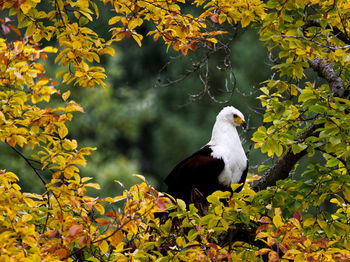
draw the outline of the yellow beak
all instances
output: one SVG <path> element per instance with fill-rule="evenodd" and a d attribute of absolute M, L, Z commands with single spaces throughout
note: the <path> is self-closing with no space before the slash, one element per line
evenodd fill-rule
<path fill-rule="evenodd" d="M 237 117 L 234 118 L 234 122 L 239 125 L 243 127 L 245 130 L 247 126 L 247 123 L 241 118 L 237 116 Z"/>

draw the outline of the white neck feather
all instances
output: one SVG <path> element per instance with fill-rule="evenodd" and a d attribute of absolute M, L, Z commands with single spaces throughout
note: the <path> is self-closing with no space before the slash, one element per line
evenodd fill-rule
<path fill-rule="evenodd" d="M 242 147 L 240 139 L 237 131 L 235 126 L 232 125 L 232 124 L 225 121 L 216 121 L 213 128 L 210 142 L 208 143 L 209 145 L 218 146 L 223 146 L 225 145 L 237 147 Z"/>
<path fill-rule="evenodd" d="M 243 148 L 237 131 L 235 126 L 228 122 L 218 119 L 214 125 L 211 139 L 208 144 L 213 151 L 211 155 L 214 157 L 224 160 L 225 164 L 224 170 L 220 174 L 218 178 L 219 182 L 224 185 L 229 186 L 233 183 L 238 183 L 240 180 L 243 172 L 247 166 L 247 158 Z"/>

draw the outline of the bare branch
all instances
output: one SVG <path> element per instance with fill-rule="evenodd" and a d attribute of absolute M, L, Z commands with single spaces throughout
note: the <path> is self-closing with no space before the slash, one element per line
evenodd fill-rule
<path fill-rule="evenodd" d="M 43 178 L 37 170 L 38 169 L 34 167 L 30 160 L 26 157 L 18 150 L 14 147 L 9 145 L 10 144 L 8 144 L 11 148 L 12 149 L 21 157 L 24 159 L 27 164 L 31 167 L 35 174 L 36 174 L 43 184 L 46 189 L 46 183 Z"/>

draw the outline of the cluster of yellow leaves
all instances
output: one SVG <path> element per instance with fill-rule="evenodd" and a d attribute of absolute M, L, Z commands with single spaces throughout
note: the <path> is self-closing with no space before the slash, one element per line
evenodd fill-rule
<path fill-rule="evenodd" d="M 116 15 L 109 20 L 109 25 L 117 25 L 111 28 L 113 36 L 107 42 L 96 33 L 85 25 L 99 16 L 99 11 L 95 2 L 90 0 L 79 1 L 61 0 L 54 1 L 44 10 L 39 10 L 37 5 L 42 1 L 25 0 L 27 1 L 7 1 L 0 4 L 0 10 L 10 9 L 10 15 L 17 15 L 18 27 L 26 28 L 26 36 L 31 37 L 35 42 L 39 42 L 43 39 L 50 40 L 57 39 L 60 49 L 55 61 L 64 66 L 70 67 L 59 72 L 58 76 L 63 76 L 64 81 L 68 84 L 72 82 L 77 85 L 93 87 L 97 85 L 105 87 L 104 78 L 106 78 L 104 67 L 91 65 L 95 62 L 99 63 L 101 55 L 106 54 L 114 55 L 114 49 L 110 47 L 113 41 L 119 41 L 126 37 L 132 37 L 140 47 L 144 36 L 136 30 L 147 21 L 155 28 L 147 33 L 155 39 L 162 38 L 168 47 L 172 45 L 176 52 L 180 50 L 185 56 L 189 50 L 195 51 L 197 42 L 201 40 L 209 44 L 217 43 L 216 35 L 224 33 L 223 31 L 213 30 L 207 28 L 211 23 L 240 22 L 244 28 L 253 22 L 261 22 L 266 16 L 264 3 L 260 0 L 248 1 L 241 0 L 229 1 L 195 1 L 191 4 L 204 7 L 204 12 L 197 17 L 189 13 L 183 13 L 184 0 L 179 1 L 167 0 L 137 1 L 115 0 L 103 0 L 104 4 L 110 4 L 113 8 Z M 68 10 L 72 10 L 73 16 L 69 14 Z"/>
<path fill-rule="evenodd" d="M 114 49 L 109 46 L 112 42 L 106 42 L 93 31 L 84 25 L 93 20 L 93 15 L 99 16 L 97 5 L 92 1 L 66 1 L 58 0 L 48 4 L 46 10 L 38 10 L 36 5 L 42 1 L 36 1 L 28 0 L 26 1 L 6 1 L 1 3 L 0 10 L 10 9 L 10 15 L 17 14 L 18 27 L 26 28 L 25 35 L 30 38 L 35 42 L 39 42 L 43 39 L 49 41 L 56 38 L 60 46 L 60 51 L 55 61 L 62 65 L 71 67 L 70 69 L 63 70 L 57 74 L 62 75 L 65 82 L 70 83 L 74 81 L 74 83 L 84 87 L 88 86 L 91 87 L 98 85 L 105 87 L 105 83 L 103 81 L 106 77 L 104 68 L 99 66 L 92 66 L 91 63 L 100 61 L 100 56 L 104 54 L 114 55 Z M 71 16 L 67 11 L 70 7 L 73 11 L 74 16 Z"/>
<path fill-rule="evenodd" d="M 70 91 L 61 94 L 64 106 L 53 108 L 42 106 L 50 102 L 53 95 L 61 93 L 55 87 L 58 83 L 44 76 L 45 70 L 39 59 L 47 59 L 47 52 L 57 52 L 55 48 L 49 47 L 41 48 L 28 38 L 7 43 L 6 39 L 0 39 L 0 78 L 2 88 L 0 92 L 0 140 L 15 148 L 28 146 L 35 151 L 33 156 L 37 160 L 32 160 L 19 153 L 31 166 L 34 172 L 43 182 L 49 180 L 47 184 L 43 184 L 46 192 L 42 195 L 22 193 L 17 183 L 19 179 L 12 172 L 0 171 L 1 188 L 1 219 L 0 223 L 1 231 L 0 243 L 1 249 L 1 260 L 10 261 L 34 261 L 62 259 L 71 255 L 67 246 L 76 239 L 70 239 L 74 233 L 77 225 L 90 225 L 88 215 L 94 208 L 100 212 L 104 207 L 96 199 L 85 196 L 87 187 L 99 187 L 92 183 L 86 183 L 86 178 L 80 179 L 78 166 L 86 166 L 85 155 L 89 155 L 92 148 L 86 148 L 78 149 L 77 140 L 68 139 L 68 130 L 65 123 L 73 118 L 72 112 L 77 111 L 84 112 L 81 106 L 74 101 L 69 99 Z M 49 177 L 44 177 L 40 170 L 49 170 Z"/>
<path fill-rule="evenodd" d="M 91 185 L 78 182 L 71 182 L 67 188 L 57 188 L 44 195 L 40 195 L 29 193 L 22 193 L 18 183 L 18 178 L 14 173 L 0 170 L 0 191 L 1 195 L 0 200 L 0 223 L 1 227 L 0 240 L 0 260 L 5 261 L 59 261 L 70 256 L 70 248 L 77 242 L 78 247 L 86 243 L 91 237 L 84 236 L 84 232 L 94 233 L 88 214 L 93 208 L 100 210 L 96 199 L 90 198 L 82 194 L 81 189 Z M 67 195 L 58 197 L 58 194 L 64 194 L 66 191 Z M 79 216 L 74 216 L 75 212 L 79 213 Z"/>
<path fill-rule="evenodd" d="M 117 0 L 104 0 L 105 3 L 110 2 L 115 9 L 116 15 L 109 20 L 109 24 L 113 24 L 119 23 L 120 25 L 112 28 L 113 35 L 113 39 L 117 41 L 121 40 L 126 37 L 133 37 L 140 47 L 143 36 L 135 30 L 142 25 L 146 21 L 150 21 L 156 29 L 149 31 L 147 35 L 153 35 L 154 40 L 162 38 L 168 47 L 173 46 L 174 50 L 179 51 L 179 49 L 185 56 L 189 50 L 195 51 L 198 41 L 203 40 L 209 44 L 217 43 L 216 35 L 224 33 L 223 31 L 211 30 L 207 28 L 209 23 L 217 23 L 221 24 L 226 21 L 236 23 L 240 22 L 244 28 L 252 22 L 260 21 L 265 17 L 264 4 L 259 0 L 249 1 L 195 1 L 191 3 L 197 6 L 203 6 L 204 12 L 197 17 L 190 14 L 185 14 L 182 7 L 186 2 L 183 0 L 176 1 L 170 0 L 135 1 Z"/>
<path fill-rule="evenodd" d="M 1 228 L 0 237 L 0 260 L 5 261 L 40 261 L 39 245 L 38 244 L 39 238 L 34 224 L 30 222 L 34 219 L 35 215 L 32 209 L 34 200 L 22 193 L 17 183 L 19 178 L 13 173 L 0 170 L 0 224 Z"/>
<path fill-rule="evenodd" d="M 210 18 L 212 22 L 221 24 L 227 21 L 229 24 L 241 22 L 242 27 L 247 27 L 250 23 L 255 22 L 259 22 L 263 21 L 266 16 L 265 9 L 265 5 L 263 1 L 257 0 L 248 1 L 244 0 L 240 0 L 216 1 L 211 1 L 197 0 L 193 2 L 198 5 L 203 5 L 207 10 L 212 12 Z"/>
<path fill-rule="evenodd" d="M 110 2 L 115 9 L 116 15 L 109 20 L 109 24 L 113 25 L 119 23 L 120 25 L 112 28 L 113 36 L 114 40 L 119 41 L 126 37 L 133 37 L 140 47 L 143 36 L 136 31 L 137 27 L 140 27 L 145 21 L 149 21 L 154 25 L 155 29 L 149 32 L 148 35 L 153 35 L 154 41 L 161 37 L 165 42 L 169 48 L 171 44 L 176 51 L 181 50 L 184 55 L 186 55 L 188 50 L 196 50 L 197 41 L 204 39 L 209 42 L 216 42 L 216 40 L 211 37 L 209 33 L 202 32 L 206 27 L 205 18 L 204 16 L 196 18 L 190 14 L 182 14 L 180 4 L 186 1 L 170 1 L 166 0 L 158 1 L 139 1 L 109 0 L 104 0 L 105 3 Z"/>

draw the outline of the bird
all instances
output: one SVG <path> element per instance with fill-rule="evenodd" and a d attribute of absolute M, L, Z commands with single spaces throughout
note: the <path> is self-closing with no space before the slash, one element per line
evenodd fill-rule
<path fill-rule="evenodd" d="M 242 189 L 246 179 L 248 171 L 248 160 L 240 140 L 236 127 L 240 126 L 246 129 L 247 124 L 243 115 L 239 110 L 232 106 L 225 106 L 219 113 L 214 124 L 210 141 L 201 148 L 177 164 L 168 175 L 164 181 L 168 188 L 166 193 L 170 195 L 175 199 L 182 199 L 188 206 L 191 202 L 198 208 L 201 213 L 204 213 L 208 206 L 206 197 L 218 190 L 225 191 L 232 191 L 231 184 L 242 184 L 234 191 L 238 192 Z"/>

